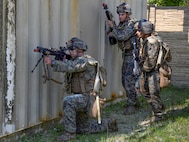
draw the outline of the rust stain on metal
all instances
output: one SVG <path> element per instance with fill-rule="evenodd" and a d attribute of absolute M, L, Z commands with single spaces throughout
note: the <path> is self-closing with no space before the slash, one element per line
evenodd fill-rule
<path fill-rule="evenodd" d="M 63 114 L 61 110 L 58 114 L 58 116 L 63 116 Z"/>
<path fill-rule="evenodd" d="M 72 11 L 72 22 L 71 20 L 72 26 L 72 36 L 76 36 L 77 35 L 78 21 L 78 0 L 72 0 L 72 9 L 71 7 Z"/>

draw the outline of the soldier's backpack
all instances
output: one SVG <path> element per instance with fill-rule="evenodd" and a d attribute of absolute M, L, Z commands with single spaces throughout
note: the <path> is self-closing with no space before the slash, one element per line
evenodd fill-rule
<path fill-rule="evenodd" d="M 157 64 L 156 64 L 159 69 L 160 75 L 160 88 L 163 88 L 168 87 L 171 82 L 171 77 L 172 71 L 171 66 L 167 63 L 170 62 L 172 59 L 171 52 L 169 47 L 167 43 L 162 40 L 158 35 L 155 35 L 160 45 L 160 48 L 157 61 Z"/>
<path fill-rule="evenodd" d="M 92 118 L 96 118 L 98 119 L 98 123 L 101 124 L 101 114 L 103 106 L 105 100 L 101 98 L 102 88 L 106 86 L 107 84 L 107 74 L 106 69 L 97 62 L 96 63 L 96 75 L 94 83 L 93 93 L 90 94 L 90 101 L 88 105 L 88 112 L 89 116 L 94 117 Z"/>

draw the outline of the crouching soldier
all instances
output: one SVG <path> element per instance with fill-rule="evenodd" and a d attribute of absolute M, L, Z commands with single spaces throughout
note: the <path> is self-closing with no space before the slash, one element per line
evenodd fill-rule
<path fill-rule="evenodd" d="M 102 119 L 101 124 L 98 124 L 97 120 L 96 120 L 91 117 L 91 105 L 93 105 L 94 95 L 95 95 L 93 90 L 96 74 L 97 73 L 96 66 L 98 62 L 95 59 L 88 55 L 84 55 L 84 52 L 87 51 L 87 47 L 86 43 L 82 40 L 75 37 L 66 43 L 72 60 L 55 61 L 48 57 L 45 58 L 45 63 L 53 67 L 54 71 L 59 72 L 64 72 L 69 73 L 69 77 L 70 89 L 70 95 L 65 97 L 63 100 L 63 120 L 64 124 L 65 132 L 59 139 L 64 141 L 68 141 L 75 138 L 77 133 L 81 134 L 85 133 L 95 133 L 105 131 L 118 131 L 116 120 L 115 119 L 105 120 Z"/>

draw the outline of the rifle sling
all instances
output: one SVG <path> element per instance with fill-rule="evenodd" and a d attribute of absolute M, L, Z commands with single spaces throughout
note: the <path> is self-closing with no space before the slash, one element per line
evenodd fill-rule
<path fill-rule="evenodd" d="M 46 80 L 50 80 L 54 82 L 59 84 L 63 84 L 63 83 L 54 79 L 49 76 L 48 72 L 49 72 L 48 68 L 48 64 L 45 68 L 44 57 L 43 59 L 43 63 L 44 75 L 42 77 L 45 79 L 43 83 L 46 83 Z"/>

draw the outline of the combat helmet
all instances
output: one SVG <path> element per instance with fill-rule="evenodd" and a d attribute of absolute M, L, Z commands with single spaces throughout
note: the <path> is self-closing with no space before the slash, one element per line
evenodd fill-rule
<path fill-rule="evenodd" d="M 67 43 L 66 41 L 66 44 L 68 49 L 72 49 L 73 50 L 77 48 L 82 50 L 87 51 L 88 48 L 85 42 L 82 40 L 76 37 L 71 38 Z"/>
<path fill-rule="evenodd" d="M 117 11 L 118 15 L 120 13 L 126 13 L 126 12 L 130 13 L 131 16 L 132 12 L 130 5 L 125 3 L 123 3 L 118 6 L 117 7 Z"/>
<path fill-rule="evenodd" d="M 137 30 L 141 31 L 145 34 L 148 34 L 153 32 L 154 30 L 154 25 L 149 21 L 145 19 L 143 19 L 138 22 Z"/>

